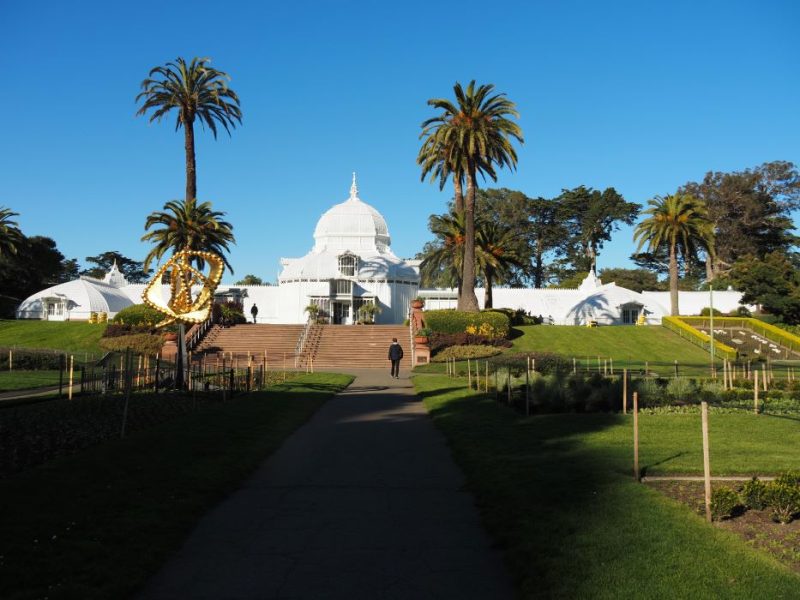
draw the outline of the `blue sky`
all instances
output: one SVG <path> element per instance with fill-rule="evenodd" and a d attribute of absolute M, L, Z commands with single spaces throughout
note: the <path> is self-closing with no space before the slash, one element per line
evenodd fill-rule
<path fill-rule="evenodd" d="M 148 250 L 140 241 L 146 215 L 184 194 L 183 139 L 171 119 L 155 125 L 136 115 L 135 97 L 150 68 L 178 57 L 210 56 L 215 67 L 229 73 L 242 101 L 244 123 L 231 136 L 197 132 L 198 196 L 228 214 L 238 241 L 229 258 L 236 271 L 228 283 L 248 273 L 275 280 L 281 256 L 301 256 L 311 249 L 314 224 L 325 209 L 347 198 L 352 170 L 358 173 L 361 197 L 386 216 L 396 255 L 412 257 L 430 237 L 426 216 L 443 211 L 452 190 L 421 182 L 415 161 L 420 122 L 432 114 L 425 102 L 432 97 L 451 97 L 454 81 L 492 82 L 518 104 L 525 138 L 516 172 L 503 172 L 496 184 L 546 198 L 581 184 L 601 189 L 613 185 L 627 200 L 643 203 L 711 170 L 739 170 L 777 159 L 800 163 L 800 35 L 800 4 L 793 2 L 503 2 L 298 2 L 287 3 L 153 2 L 0 2 L 0 64 L 4 69 L 0 108 L 5 120 L 0 141 L 0 205 L 14 209 L 24 233 L 52 236 L 65 256 L 79 259 L 113 249 L 140 260 Z M 633 247 L 630 229 L 622 229 L 599 255 L 598 267 L 626 266 Z"/>

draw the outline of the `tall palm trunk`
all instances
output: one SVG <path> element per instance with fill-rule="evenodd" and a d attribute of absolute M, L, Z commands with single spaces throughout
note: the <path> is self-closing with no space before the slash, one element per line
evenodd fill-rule
<path fill-rule="evenodd" d="M 678 268 L 676 243 L 672 242 L 670 246 L 669 259 L 670 298 L 671 308 L 671 316 L 679 316 L 678 283 Z"/>
<path fill-rule="evenodd" d="M 461 177 L 456 173 L 453 174 L 454 192 L 454 196 L 455 212 L 458 214 L 462 214 L 464 210 L 464 198 Z"/>
<path fill-rule="evenodd" d="M 186 196 L 185 198 L 187 202 L 196 200 L 196 169 L 195 146 L 193 127 L 193 122 L 188 116 L 184 122 L 185 143 L 186 183 Z"/>
<path fill-rule="evenodd" d="M 185 135 L 186 190 L 186 204 L 195 203 L 197 194 L 195 144 L 193 126 L 194 115 L 184 115 L 183 123 Z M 186 388 L 185 375 L 188 366 L 185 339 L 186 332 L 185 325 L 181 320 L 178 329 L 179 342 L 178 347 L 176 377 L 176 388 L 182 390 Z M 185 289 L 191 289 L 191 276 L 187 271 L 184 275 L 183 285 Z"/>
<path fill-rule="evenodd" d="M 474 168 L 470 168 L 467 174 L 467 189 L 465 199 L 465 234 L 462 287 L 458 300 L 458 309 L 467 312 L 479 312 L 479 307 L 475 291 L 475 222 L 474 215 L 476 190 L 475 189 L 475 175 Z"/>

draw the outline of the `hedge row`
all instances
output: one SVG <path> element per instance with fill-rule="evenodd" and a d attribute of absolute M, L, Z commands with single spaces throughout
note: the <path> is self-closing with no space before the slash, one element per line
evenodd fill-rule
<path fill-rule="evenodd" d="M 470 325 L 480 330 L 482 325 L 487 325 L 497 332 L 498 337 L 508 338 L 510 327 L 510 320 L 508 315 L 495 311 L 485 311 L 477 313 L 448 309 L 446 310 L 437 310 L 425 311 L 424 315 L 427 327 L 436 332 L 451 334 L 464 333 Z"/>
<path fill-rule="evenodd" d="M 711 337 L 687 323 L 684 317 L 663 316 L 662 319 L 662 326 L 678 334 L 684 339 L 710 352 L 711 346 Z M 716 355 L 725 358 L 732 360 L 736 360 L 738 354 L 736 349 L 726 345 L 715 339 L 714 344 Z"/>

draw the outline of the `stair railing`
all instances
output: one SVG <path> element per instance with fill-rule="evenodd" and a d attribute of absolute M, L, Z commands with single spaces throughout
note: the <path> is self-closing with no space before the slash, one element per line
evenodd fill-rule
<path fill-rule="evenodd" d="M 193 325 L 186 334 L 185 338 L 187 351 L 193 351 L 199 344 L 210 329 L 212 325 L 212 318 L 210 317 L 201 323 Z"/>
<path fill-rule="evenodd" d="M 303 352 L 305 347 L 312 324 L 312 319 L 309 317 L 298 339 L 295 349 L 295 368 L 297 368 L 299 359 Z"/>

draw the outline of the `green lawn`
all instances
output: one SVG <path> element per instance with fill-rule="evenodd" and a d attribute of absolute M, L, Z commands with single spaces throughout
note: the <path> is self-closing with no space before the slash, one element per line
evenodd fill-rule
<path fill-rule="evenodd" d="M 559 326 L 539 325 L 517 327 L 524 335 L 514 340 L 512 351 L 521 352 L 535 351 L 552 352 L 577 360 L 578 367 L 597 369 L 597 357 L 613 358 L 615 369 L 634 365 L 640 369 L 647 360 L 651 370 L 667 376 L 673 374 L 673 362 L 678 359 L 681 374 L 708 376 L 710 361 L 709 353 L 683 340 L 676 334 L 661 326 L 611 326 L 592 328 L 576 326 Z"/>
<path fill-rule="evenodd" d="M 233 490 L 331 395 L 352 382 L 352 376 L 317 372 L 273 387 L 269 391 L 240 396 L 225 404 L 213 405 L 112 442 L 100 444 L 0 481 L 0 595 L 4 600 L 43 598 L 129 598 L 179 546 L 198 519 Z"/>
<path fill-rule="evenodd" d="M 14 390 L 28 389 L 53 385 L 57 385 L 59 381 L 59 371 L 55 370 L 40 370 L 36 371 L 18 370 L 13 371 L 0 371 L 0 392 Z M 64 379 L 66 384 L 68 374 L 65 374 Z"/>
<path fill-rule="evenodd" d="M 749 548 L 737 536 L 707 524 L 690 510 L 632 479 L 631 417 L 600 414 L 525 417 L 467 390 L 447 377 L 422 375 L 413 380 L 435 422 L 447 438 L 456 459 L 466 474 L 468 488 L 476 495 L 486 526 L 505 555 L 522 597 L 595 598 L 798 598 L 800 577 L 766 555 Z M 714 414 L 711 423 L 712 466 L 719 472 L 772 472 L 797 462 L 800 421 L 761 416 Z M 699 417 L 687 415 L 642 416 L 642 464 L 650 471 L 701 471 L 696 443 L 700 434 Z"/>
<path fill-rule="evenodd" d="M 15 347 L 22 348 L 53 349 L 77 353 L 91 353 L 99 356 L 103 353 L 98 344 L 106 325 L 98 324 L 90 324 L 86 322 L 53 322 L 34 320 L 0 320 L 0 347 L 7 348 Z"/>

